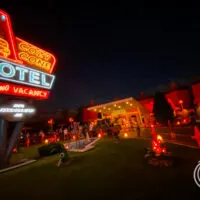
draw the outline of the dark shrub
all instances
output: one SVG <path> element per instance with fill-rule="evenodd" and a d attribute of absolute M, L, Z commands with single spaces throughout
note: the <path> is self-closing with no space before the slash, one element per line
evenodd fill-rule
<path fill-rule="evenodd" d="M 58 143 L 50 143 L 50 144 L 42 146 L 43 147 L 38 148 L 38 150 L 40 157 L 43 157 L 52 155 L 60 153 L 64 151 L 66 151 L 63 145 L 64 144 Z"/>

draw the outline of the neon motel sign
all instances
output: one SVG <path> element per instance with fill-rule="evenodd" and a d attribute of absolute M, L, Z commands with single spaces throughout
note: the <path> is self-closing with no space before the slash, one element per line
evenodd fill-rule
<path fill-rule="evenodd" d="M 12 27 L 12 25 L 10 17 L 7 13 L 1 10 L 0 11 L 0 56 L 10 60 L 10 59 L 21 64 L 27 65 L 50 74 L 53 72 L 56 61 L 56 59 L 53 54 L 49 53 L 49 52 L 38 47 L 15 36 Z"/>
<path fill-rule="evenodd" d="M 49 95 L 50 92 L 47 90 L 45 90 L 37 88 L 23 86 L 9 83 L 1 82 L 0 83 L 0 94 L 10 95 L 26 97 L 37 99 L 48 99 Z"/>
<path fill-rule="evenodd" d="M 26 66 L 18 64 L 11 62 L 5 61 L 7 60 L 0 59 L 0 80 L 5 81 L 12 82 L 20 84 L 32 86 L 51 90 L 54 80 L 55 80 L 55 76 L 50 74 L 45 73 L 41 71 L 35 70 Z"/>
<path fill-rule="evenodd" d="M 2 56 L 8 59 L 10 59 L 14 60 L 18 62 L 19 61 L 18 56 L 16 50 L 17 46 L 15 40 L 13 31 L 11 21 L 9 15 L 5 12 L 1 10 L 0 11 L 0 46 L 0 56 Z"/>
<path fill-rule="evenodd" d="M 54 68 L 56 61 L 55 57 L 50 53 L 27 42 L 17 37 L 16 38 L 17 47 L 18 55 L 19 59 L 23 61 L 26 65 L 32 66 L 37 69 L 51 74 Z"/>
<path fill-rule="evenodd" d="M 2 54 L 2 56 L 7 58 L 11 53 L 11 51 L 10 51 L 8 42 L 2 38 L 0 38 L 0 54 Z"/>
<path fill-rule="evenodd" d="M 14 34 L 10 17 L 7 13 L 0 9 L 0 94 L 19 96 L 32 98 L 37 99 L 48 99 L 49 94 L 55 80 L 55 76 L 52 74 L 54 70 L 56 59 L 53 54 L 15 36 Z"/>

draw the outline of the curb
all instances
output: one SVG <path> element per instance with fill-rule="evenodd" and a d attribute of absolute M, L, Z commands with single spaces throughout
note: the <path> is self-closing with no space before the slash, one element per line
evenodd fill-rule
<path fill-rule="evenodd" d="M 34 162 L 36 162 L 36 160 L 30 160 L 28 161 L 23 163 L 10 167 L 0 170 L 0 174 L 8 171 L 16 169 L 20 167 L 25 166 Z"/>
<path fill-rule="evenodd" d="M 78 142 L 75 141 L 71 142 L 67 143 L 67 142 L 62 145 L 66 146 L 72 144 L 76 144 Z M 85 141 L 85 139 L 81 139 L 81 140 L 78 141 L 80 142 Z M 93 138 L 89 138 L 91 139 L 95 138 L 94 136 Z M 96 141 L 97 137 L 96 139 L 92 142 Z M 91 144 L 90 142 L 89 144 Z M 99 138 L 98 137 L 98 139 L 99 139 Z"/>
<path fill-rule="evenodd" d="M 82 152 L 80 153 L 88 151 L 94 148 L 93 144 L 100 140 L 100 138 L 95 139 L 93 142 L 92 142 L 87 145 L 82 149 L 73 149 L 68 151 L 75 152 Z"/>
<path fill-rule="evenodd" d="M 96 139 L 92 142 L 85 146 L 85 148 L 87 148 L 94 144 L 95 143 L 101 139 L 99 138 Z"/>
<path fill-rule="evenodd" d="M 74 149 L 70 151 L 72 152 L 81 152 L 81 153 L 91 150 L 95 148 L 94 146 L 89 146 L 89 147 L 82 149 Z"/>

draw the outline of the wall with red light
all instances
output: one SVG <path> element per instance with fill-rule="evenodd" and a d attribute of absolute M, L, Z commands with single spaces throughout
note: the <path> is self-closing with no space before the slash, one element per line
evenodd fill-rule
<path fill-rule="evenodd" d="M 149 98 L 140 100 L 139 101 L 142 105 L 146 107 L 146 108 L 149 112 L 149 113 L 153 112 L 153 108 L 154 98 Z"/>
<path fill-rule="evenodd" d="M 176 90 L 169 93 L 165 95 L 167 99 L 169 99 L 171 102 L 172 108 L 175 109 L 176 107 L 180 107 L 180 101 L 182 101 L 182 104 L 184 108 L 189 109 L 191 106 L 191 102 L 190 97 L 189 90 L 185 89 L 183 90 Z"/>
<path fill-rule="evenodd" d="M 194 98 L 194 104 L 200 104 L 200 83 L 198 83 L 193 85 L 192 86 L 192 90 Z"/>
<path fill-rule="evenodd" d="M 174 110 L 178 107 L 180 107 L 180 101 L 181 99 L 184 108 L 190 108 L 191 106 L 190 95 L 188 90 L 186 89 L 184 90 L 178 90 L 170 92 L 166 94 L 165 95 L 168 101 L 171 105 Z M 146 98 L 148 99 L 139 100 L 140 103 L 145 106 L 150 113 L 153 111 L 153 107 L 154 99 L 152 98 Z M 200 91 L 200 83 L 199 86 L 199 90 L 197 91 Z M 199 101 L 200 99 L 200 93 L 199 95 Z"/>
<path fill-rule="evenodd" d="M 83 112 L 83 122 L 86 122 L 84 123 L 89 122 L 95 120 L 99 119 L 98 118 L 98 113 L 96 112 L 90 111 L 86 109 L 84 109 Z"/>

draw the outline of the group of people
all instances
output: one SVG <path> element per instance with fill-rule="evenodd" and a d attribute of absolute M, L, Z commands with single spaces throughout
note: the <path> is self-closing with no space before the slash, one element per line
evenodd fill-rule
<path fill-rule="evenodd" d="M 60 127 L 59 129 L 50 131 L 51 132 L 45 132 L 42 130 L 39 131 L 39 133 L 34 132 L 34 133 L 29 132 L 31 131 L 22 131 L 18 138 L 17 142 L 16 149 L 19 149 L 21 145 L 28 147 L 33 144 L 45 144 L 47 140 L 48 141 L 54 141 L 52 142 L 60 141 L 64 141 L 74 139 L 78 139 L 83 138 L 87 136 L 91 137 L 95 136 L 94 129 L 93 131 L 94 125 L 93 127 L 92 123 L 87 123 L 82 125 L 78 122 L 71 122 L 69 126 L 65 127 Z"/>
<path fill-rule="evenodd" d="M 45 144 L 48 139 L 48 142 L 64 141 L 69 140 L 77 140 L 83 138 L 94 137 L 98 136 L 99 132 L 100 129 L 107 133 L 113 135 L 116 140 L 120 139 L 119 138 L 119 135 L 122 127 L 118 124 L 114 123 L 108 123 L 107 121 L 103 123 L 103 121 L 99 122 L 92 122 L 81 124 L 80 122 L 76 122 L 72 121 L 68 126 L 63 126 L 54 131 L 48 132 L 46 133 L 42 130 L 39 131 L 39 134 L 35 133 L 31 134 L 29 132 L 23 133 L 22 132 L 19 138 L 18 146 L 20 146 L 21 141 L 24 141 L 24 146 L 28 147 L 32 144 Z M 140 135 L 140 130 L 138 130 L 138 135 Z"/>
<path fill-rule="evenodd" d="M 63 140 L 69 140 L 74 138 L 78 139 L 83 138 L 87 136 L 87 134 L 91 137 L 95 136 L 96 135 L 93 129 L 95 127 L 90 123 L 81 124 L 78 122 L 72 122 L 69 126 L 64 128 L 65 127 L 62 127 L 58 130 L 56 131 L 60 134 L 58 135 L 63 135 Z"/>

